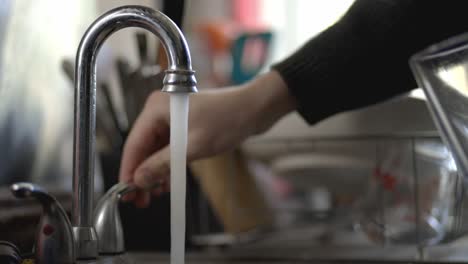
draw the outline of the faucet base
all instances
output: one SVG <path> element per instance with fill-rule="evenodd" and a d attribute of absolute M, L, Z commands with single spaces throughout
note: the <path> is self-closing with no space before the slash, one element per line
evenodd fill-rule
<path fill-rule="evenodd" d="M 98 255 L 98 240 L 96 232 L 93 227 L 73 227 L 73 231 L 74 235 L 76 251 L 76 258 L 79 259 L 84 260 L 97 259 Z"/>

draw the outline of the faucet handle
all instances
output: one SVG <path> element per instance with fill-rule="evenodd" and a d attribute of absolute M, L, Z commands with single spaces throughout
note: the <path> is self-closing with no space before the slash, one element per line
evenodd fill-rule
<path fill-rule="evenodd" d="M 17 247 L 13 244 L 9 242 L 5 241 L 0 241 L 0 263 L 15 264 L 19 264 L 23 261 L 20 255 L 20 253 Z"/>
<path fill-rule="evenodd" d="M 100 199 L 94 211 L 94 225 L 98 238 L 99 253 L 105 255 L 110 255 L 120 254 L 125 251 L 124 242 L 124 235 L 119 210 L 118 203 L 122 195 L 137 189 L 134 185 L 121 182 L 115 185 L 106 192 Z"/>
<path fill-rule="evenodd" d="M 18 183 L 11 185 L 10 189 L 14 196 L 18 198 L 27 198 L 32 197 L 39 201 L 42 206 L 43 210 L 36 236 L 35 247 L 35 256 L 37 263 L 51 263 L 70 264 L 75 263 L 75 251 L 72 227 L 68 217 L 65 211 L 56 199 L 40 187 L 30 183 Z"/>

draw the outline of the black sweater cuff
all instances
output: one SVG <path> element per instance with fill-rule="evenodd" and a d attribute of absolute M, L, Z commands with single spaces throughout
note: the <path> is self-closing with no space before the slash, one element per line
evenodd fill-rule
<path fill-rule="evenodd" d="M 416 84 L 408 66 L 408 60 L 411 55 L 429 45 L 468 30 L 468 18 L 465 14 L 468 5 L 468 1 L 456 1 L 380 0 L 357 0 L 341 20 L 308 42 L 291 56 L 271 67 L 281 75 L 298 104 L 298 111 L 310 125 L 336 113 L 374 104 L 415 88 Z"/>

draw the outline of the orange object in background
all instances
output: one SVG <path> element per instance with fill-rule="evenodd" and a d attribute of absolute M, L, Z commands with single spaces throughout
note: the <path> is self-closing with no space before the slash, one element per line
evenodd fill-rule
<path fill-rule="evenodd" d="M 199 26 L 197 30 L 202 39 L 211 63 L 210 77 L 216 86 L 223 86 L 240 84 L 249 80 L 259 73 L 265 64 L 268 58 L 268 53 L 271 46 L 272 34 L 269 30 L 253 29 L 248 30 L 237 24 L 228 22 L 210 22 Z"/>
<path fill-rule="evenodd" d="M 215 53 L 228 51 L 230 48 L 234 39 L 239 35 L 245 32 L 255 32 L 267 30 L 261 23 L 259 19 L 259 6 L 257 0 L 232 0 L 232 19 L 228 19 L 224 21 L 212 21 L 209 23 L 202 24 L 198 27 L 197 31 L 201 33 L 206 40 L 211 50 Z"/>
<path fill-rule="evenodd" d="M 219 87 L 244 83 L 254 77 L 264 66 L 268 58 L 268 52 L 271 46 L 272 33 L 270 28 L 265 26 L 261 21 L 260 8 L 260 2 L 257 0 L 231 0 L 227 5 L 231 11 L 231 16 L 224 20 L 214 20 L 206 22 L 195 27 L 195 31 L 200 38 L 205 52 L 209 58 L 205 61 L 209 64 L 207 77 L 208 83 L 216 87 Z"/>
<path fill-rule="evenodd" d="M 226 23 L 220 22 L 211 22 L 213 23 L 208 23 L 200 25 L 197 31 L 199 31 L 204 39 L 206 40 L 206 44 L 208 45 L 210 50 L 214 53 L 226 52 L 230 48 L 232 41 L 234 33 L 233 26 Z"/>

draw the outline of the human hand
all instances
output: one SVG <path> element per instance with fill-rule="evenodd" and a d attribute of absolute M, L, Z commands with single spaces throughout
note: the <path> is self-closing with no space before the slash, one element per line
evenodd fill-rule
<path fill-rule="evenodd" d="M 282 80 L 276 72 L 273 72 L 262 76 L 246 85 L 201 92 L 190 96 L 187 162 L 221 153 L 235 147 L 250 135 L 260 133 L 267 129 L 280 117 L 293 109 L 294 104 Z M 126 200 L 135 200 L 137 206 L 144 207 L 148 205 L 150 198 L 150 192 L 156 195 L 169 191 L 170 160 L 169 139 L 170 131 L 169 94 L 155 91 L 148 99 L 144 108 L 134 125 L 124 147 L 120 175 L 120 180 L 126 182 L 133 182 L 140 188 L 135 195 L 129 196 Z M 148 190 L 157 185 L 153 190 Z"/>

